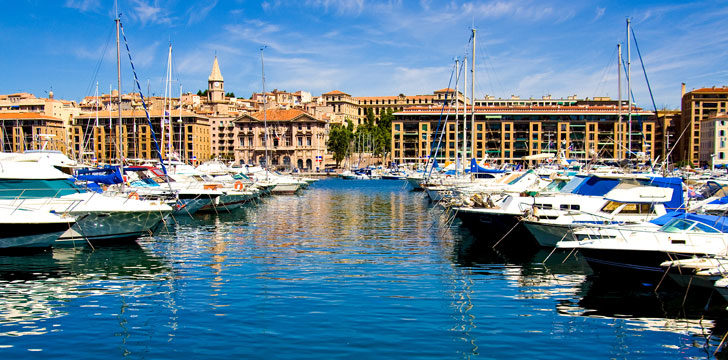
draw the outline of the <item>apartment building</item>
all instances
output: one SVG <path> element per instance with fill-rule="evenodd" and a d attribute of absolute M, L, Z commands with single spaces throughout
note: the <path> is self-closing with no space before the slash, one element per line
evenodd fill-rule
<path fill-rule="evenodd" d="M 710 165 L 724 166 L 728 165 L 728 115 L 725 113 L 718 113 L 700 121 L 700 140 L 699 165 L 702 166 L 712 166 Z"/>
<path fill-rule="evenodd" d="M 467 158 L 488 159 L 500 162 L 518 162 L 524 156 L 546 153 L 556 153 L 562 148 L 568 157 L 574 159 L 586 159 L 621 160 L 630 150 L 634 156 L 655 159 L 655 136 L 656 126 L 654 113 L 634 107 L 631 113 L 631 136 L 629 136 L 626 107 L 620 110 L 617 102 L 602 98 L 595 106 L 592 99 L 583 104 L 577 100 L 567 105 L 539 105 L 537 100 L 516 105 L 476 106 L 474 130 L 468 113 Z M 425 162 L 431 156 L 436 156 L 439 162 L 453 161 L 457 155 L 461 157 L 463 134 L 455 132 L 455 109 L 449 106 L 442 111 L 434 108 L 414 107 L 395 112 L 395 120 L 392 124 L 392 160 L 401 163 L 412 163 Z M 471 136 L 475 137 L 475 148 L 471 149 Z M 461 114 L 458 121 L 462 124 L 463 118 Z M 434 155 L 435 147 L 439 151 Z"/>
<path fill-rule="evenodd" d="M 682 84 L 682 108 L 678 136 L 680 139 L 677 152 L 674 156 L 675 162 L 686 161 L 696 166 L 700 164 L 701 142 L 700 144 L 701 134 L 700 127 L 703 119 L 704 121 L 721 113 L 725 113 L 728 109 L 728 87 L 725 86 L 721 87 L 701 88 L 685 93 L 685 84 Z"/>

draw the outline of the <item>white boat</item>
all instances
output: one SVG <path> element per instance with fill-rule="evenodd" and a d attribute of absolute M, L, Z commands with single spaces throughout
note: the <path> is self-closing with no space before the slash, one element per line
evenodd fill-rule
<path fill-rule="evenodd" d="M 712 257 L 703 256 L 684 259 L 666 261 L 660 264 L 660 265 L 669 276 L 673 280 L 679 285 L 683 287 L 687 287 L 696 286 L 706 288 L 713 288 L 716 281 L 728 275 L 728 259 L 720 257 Z"/>
<path fill-rule="evenodd" d="M 665 272 L 660 265 L 666 261 L 676 260 L 701 256 L 727 256 L 728 247 L 728 225 L 725 217 L 678 213 L 671 213 L 652 221 L 663 224 L 660 228 L 636 225 L 628 226 L 589 227 L 574 231 L 575 240 L 562 241 L 557 244 L 557 248 L 578 250 L 594 271 L 599 274 L 608 276 L 631 275 L 637 274 L 659 280 Z"/>
<path fill-rule="evenodd" d="M 82 244 L 89 242 L 96 244 L 112 241 L 135 239 L 145 234 L 149 234 L 173 209 L 161 202 L 138 200 L 132 197 L 109 196 L 90 191 L 75 184 L 68 175 L 42 162 L 35 163 L 15 162 L 0 162 L 0 206 L 21 207 L 25 209 L 66 214 L 76 217 L 76 223 L 58 238 L 54 246 L 66 244 Z"/>
<path fill-rule="evenodd" d="M 0 209 L 0 226 L 2 230 L 0 233 L 0 249 L 8 250 L 43 249 L 50 248 L 59 236 L 70 229 L 76 221 L 75 217 L 68 215 L 57 214 L 49 212 L 37 211 L 2 206 Z"/>
<path fill-rule="evenodd" d="M 672 200 L 674 189 L 651 186 L 643 186 L 632 184 L 624 183 L 619 185 L 607 193 L 602 200 L 593 198 L 586 198 L 578 204 L 579 209 L 567 208 L 554 208 L 534 207 L 526 220 L 522 221 L 525 226 L 542 247 L 555 247 L 558 242 L 565 239 L 570 239 L 569 234 L 574 227 L 580 227 L 586 224 L 633 224 L 645 222 L 666 214 L 665 203 Z M 677 203 L 682 203 L 682 196 L 678 196 Z"/>

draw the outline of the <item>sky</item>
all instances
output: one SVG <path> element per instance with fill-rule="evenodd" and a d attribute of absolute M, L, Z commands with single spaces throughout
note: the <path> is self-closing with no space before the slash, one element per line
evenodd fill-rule
<path fill-rule="evenodd" d="M 464 1 L 276 0 L 256 1 L 232 0 L 118 0 L 121 21 L 143 92 L 163 96 L 169 43 L 172 47 L 173 95 L 204 89 L 216 54 L 227 91 L 246 98 L 262 90 L 261 67 L 264 63 L 266 90 L 310 91 L 314 96 L 337 89 L 355 96 L 379 96 L 431 94 L 435 90 L 456 86 L 451 78 L 456 58 L 475 59 L 475 91 L 477 99 L 485 96 L 535 98 L 547 95 L 558 98 L 574 95 L 581 97 L 618 96 L 617 44 L 622 43 L 624 63 L 627 59 L 626 19 L 631 21 L 657 109 L 680 107 L 681 82 L 688 89 L 728 85 L 728 25 L 728 1 L 589 1 L 528 0 Z M 56 98 L 76 100 L 93 95 L 98 81 L 100 93 L 108 93 L 110 85 L 117 88 L 114 0 L 20 0 L 4 3 L 0 18 L 0 94 L 28 92 L 44 98 L 52 88 Z M 653 106 L 635 43 L 631 40 L 632 95 L 639 106 L 652 110 Z M 136 91 L 127 53 L 122 39 L 122 92 Z M 471 30 L 476 28 L 475 55 L 471 55 Z M 626 99 L 626 79 L 621 94 Z"/>

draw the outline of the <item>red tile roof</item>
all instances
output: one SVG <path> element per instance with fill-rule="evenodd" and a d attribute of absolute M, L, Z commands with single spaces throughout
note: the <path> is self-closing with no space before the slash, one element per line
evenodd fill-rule
<path fill-rule="evenodd" d="M 446 88 L 442 89 L 439 90 L 433 92 L 435 93 L 442 93 L 449 92 L 454 93 L 455 91 L 454 89 Z"/>
<path fill-rule="evenodd" d="M 123 110 L 122 113 L 122 117 L 126 117 L 145 118 L 146 114 L 144 110 Z M 118 110 L 102 110 L 97 114 L 101 118 L 106 118 L 110 117 L 114 118 L 118 117 Z M 183 109 L 182 114 L 183 117 L 204 117 L 194 113 Z M 162 118 L 162 110 L 154 110 L 149 112 L 150 117 Z M 78 118 L 96 118 L 96 112 L 89 112 L 75 117 Z M 180 113 L 178 109 L 173 109 L 171 112 L 171 118 L 179 117 Z"/>
<path fill-rule="evenodd" d="M 579 113 L 616 113 L 619 111 L 616 106 L 475 106 L 475 112 L 481 114 L 485 113 L 500 114 L 523 113 L 554 113 L 558 114 Z M 441 111 L 455 113 L 455 108 L 446 107 L 444 110 L 440 107 L 419 106 L 406 108 L 397 113 L 435 113 L 439 114 Z M 647 111 L 633 106 L 633 112 L 639 114 L 652 114 L 652 111 Z M 626 114 L 626 109 L 623 108 L 621 113 Z"/>
<path fill-rule="evenodd" d="M 50 116 L 43 114 L 31 112 L 8 112 L 6 113 L 0 113 L 0 120 L 25 120 L 40 119 L 49 120 L 62 121 L 62 119 Z"/>
<path fill-rule="evenodd" d="M 306 112 L 296 109 L 270 109 L 265 111 L 265 119 L 268 121 L 291 121 L 301 117 L 306 116 L 316 120 L 313 116 Z M 263 111 L 259 111 L 247 115 L 243 115 L 243 117 L 250 117 L 257 120 L 262 121 L 264 120 Z"/>
<path fill-rule="evenodd" d="M 335 90 L 330 92 L 322 94 L 323 95 L 349 95 L 350 97 L 350 94 L 345 93 L 339 90 Z"/>
<path fill-rule="evenodd" d="M 724 86 L 722 87 L 702 88 L 690 91 L 694 93 L 696 92 L 703 93 L 723 93 L 728 92 L 728 86 Z"/>

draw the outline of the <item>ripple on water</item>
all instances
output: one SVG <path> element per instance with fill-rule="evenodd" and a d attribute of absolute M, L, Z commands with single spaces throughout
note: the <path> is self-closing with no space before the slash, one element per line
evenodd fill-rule
<path fill-rule="evenodd" d="M 359 181 L 323 180 L 299 196 L 272 197 L 229 214 L 203 215 L 170 223 L 156 235 L 140 239 L 136 245 L 91 249 L 58 249 L 48 253 L 16 257 L 0 256 L 0 357 L 20 358 L 37 349 L 47 357 L 89 359 L 121 357 L 169 359 L 176 358 L 443 358 L 483 356 L 489 358 L 625 358 L 706 357 L 700 346 L 712 331 L 718 332 L 708 343 L 712 352 L 725 332 L 725 314 L 713 312 L 703 313 L 689 309 L 679 318 L 674 304 L 646 291 L 625 291 L 594 282 L 581 262 L 555 254 L 547 267 L 539 263 L 550 254 L 538 252 L 518 253 L 492 250 L 470 231 L 456 223 L 445 227 L 445 218 L 421 194 L 403 190 L 401 181 Z"/>

